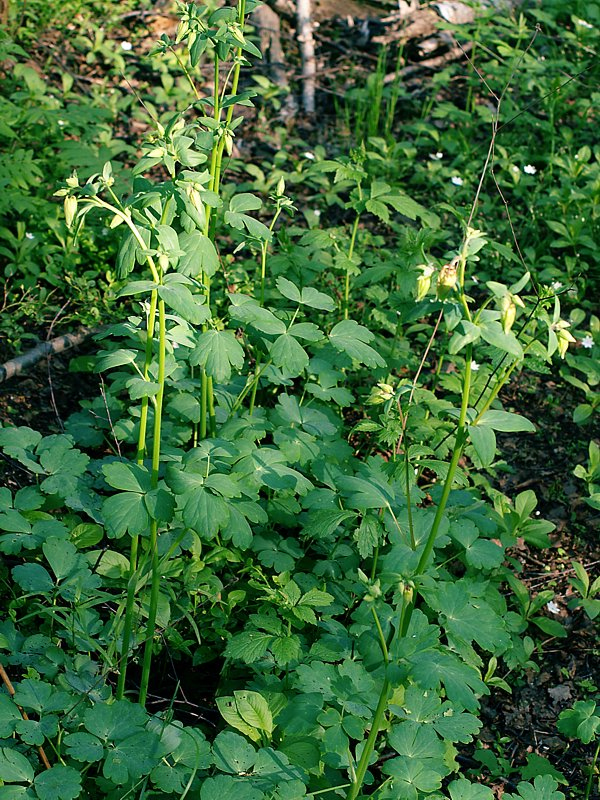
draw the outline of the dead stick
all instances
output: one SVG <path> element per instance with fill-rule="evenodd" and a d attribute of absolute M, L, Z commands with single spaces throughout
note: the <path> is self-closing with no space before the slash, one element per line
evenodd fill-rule
<path fill-rule="evenodd" d="M 90 330 L 84 329 L 77 333 L 69 333 L 39 344 L 31 350 L 0 365 L 0 383 L 4 382 L 17 375 L 27 368 L 35 364 L 45 356 L 50 354 L 59 353 L 63 351 L 82 344 L 88 337 L 98 330 Z"/>
<path fill-rule="evenodd" d="M 14 699 L 15 691 L 13 686 L 2 664 L 0 662 L 0 676 L 7 689 L 10 696 Z M 51 765 L 42 746 L 38 746 L 38 751 L 41 760 L 46 769 L 51 769 Z M 24 720 L 29 720 L 29 717 L 23 708 L 16 704 L 18 709 Z"/>

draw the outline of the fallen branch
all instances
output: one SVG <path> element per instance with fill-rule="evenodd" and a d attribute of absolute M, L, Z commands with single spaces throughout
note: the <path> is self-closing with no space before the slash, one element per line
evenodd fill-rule
<path fill-rule="evenodd" d="M 87 329 L 83 329 L 77 333 L 71 333 L 60 336 L 46 342 L 42 342 L 31 350 L 0 365 L 0 384 L 19 374 L 29 367 L 34 365 L 45 356 L 59 353 L 82 344 L 88 338 L 98 330 Z"/>

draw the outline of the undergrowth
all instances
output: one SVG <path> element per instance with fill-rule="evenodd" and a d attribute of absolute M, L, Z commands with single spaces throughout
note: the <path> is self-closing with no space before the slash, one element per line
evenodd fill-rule
<path fill-rule="evenodd" d="M 121 234 L 107 281 L 121 299 L 122 318 L 101 331 L 93 369 L 104 374 L 106 391 L 69 418 L 64 434 L 46 435 L 23 426 L 0 428 L 0 449 L 28 472 L 27 486 L 0 489 L 1 571 L 6 614 L 0 628 L 4 691 L 0 696 L 0 798 L 115 798 L 160 796 L 289 800 L 323 794 L 349 798 L 492 800 L 493 791 L 461 768 L 460 756 L 481 730 L 480 701 L 492 691 L 510 692 L 516 676 L 537 670 L 535 641 L 566 637 L 565 627 L 545 613 L 553 592 L 532 596 L 517 576 L 513 548 L 519 543 L 544 549 L 554 526 L 536 515 L 537 499 L 531 490 L 507 499 L 487 480 L 497 458 L 496 433 L 533 434 L 537 423 L 503 406 L 500 392 L 511 378 L 527 367 L 543 369 L 555 358 L 585 374 L 582 425 L 595 413 L 593 370 L 581 351 L 566 355 L 584 324 L 583 349 L 597 353 L 598 321 L 584 310 L 567 315 L 561 310 L 571 291 L 583 292 L 589 274 L 580 264 L 595 257 L 588 235 L 548 215 L 548 228 L 561 238 L 550 249 L 575 248 L 579 266 L 566 273 L 529 245 L 518 207 L 505 204 L 506 181 L 527 181 L 541 166 L 515 172 L 501 136 L 504 117 L 514 114 L 509 88 L 534 57 L 535 35 L 526 40 L 519 21 L 501 84 L 479 74 L 493 108 L 470 107 L 457 122 L 482 115 L 488 125 L 486 148 L 468 178 L 454 173 L 446 183 L 462 194 L 425 198 L 424 179 L 438 187 L 446 151 L 416 166 L 418 147 L 454 147 L 431 122 L 414 123 L 412 143 L 394 141 L 389 121 L 344 151 L 314 147 L 296 169 L 285 168 L 290 155 L 282 152 L 270 172 L 255 164 L 245 168 L 252 181 L 237 181 L 243 166 L 230 160 L 254 94 L 239 77 L 260 54 L 246 28 L 255 0 L 240 0 L 236 7 L 182 6 L 176 35 L 162 35 L 152 57 L 175 59 L 186 86 L 186 103 L 164 111 L 146 103 L 150 129 L 132 173 L 110 162 L 73 172 L 55 193 L 63 202 L 64 220 L 46 221 L 72 259 L 103 231 Z M 183 725 L 175 711 L 176 690 L 167 711 L 153 711 L 158 659 L 165 655 L 220 681 L 216 696 L 197 693 L 219 723 Z M 572 162 L 554 150 L 552 164 L 569 183 L 564 218 L 572 201 L 589 208 L 597 189 L 597 157 L 573 138 Z M 560 773 L 540 757 L 535 772 L 502 796 L 511 800 L 562 800 Z M 563 714 L 559 728 L 567 735 L 591 743 L 600 725 L 593 701 Z M 577 567 L 581 608 L 596 616 L 598 583 Z M 300 218 L 291 187 L 300 183 L 315 205 Z M 597 451 L 590 449 L 590 471 L 580 473 L 595 500 Z M 497 232 L 490 210 L 499 197 L 509 226 Z M 38 98 L 48 89 L 23 68 L 19 72 Z M 25 288 L 40 277 L 27 262 L 19 262 Z M 585 787 L 574 787 L 590 798 L 597 750 Z M 572 187 L 582 174 L 588 188 L 582 198 Z M 210 66 L 212 85 L 201 80 L 203 63 Z"/>

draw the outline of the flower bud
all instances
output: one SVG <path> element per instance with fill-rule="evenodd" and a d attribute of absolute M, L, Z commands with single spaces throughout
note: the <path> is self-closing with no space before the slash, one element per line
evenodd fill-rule
<path fill-rule="evenodd" d="M 504 332 L 505 333 L 509 333 L 513 325 L 516 318 L 516 305 L 511 294 L 507 293 L 502 297 L 500 305 L 501 305 L 501 320 Z"/>
<path fill-rule="evenodd" d="M 440 300 L 444 299 L 455 288 L 457 281 L 457 263 L 458 259 L 453 259 L 452 261 L 442 267 L 438 275 L 437 284 L 437 295 Z"/>
<path fill-rule="evenodd" d="M 419 301 L 423 300 L 429 291 L 431 284 L 432 276 L 435 270 L 434 266 L 430 264 L 422 264 L 418 267 L 420 273 L 417 279 L 417 293 L 416 300 Z"/>
<path fill-rule="evenodd" d="M 77 211 L 78 202 L 76 197 L 71 195 L 65 196 L 63 204 L 64 208 L 65 220 L 68 228 L 71 228 L 75 219 Z"/>
<path fill-rule="evenodd" d="M 167 271 L 169 266 L 169 256 L 165 253 L 160 253 L 158 258 L 159 266 L 163 272 Z"/>
<path fill-rule="evenodd" d="M 558 349 L 560 357 L 564 359 L 570 343 L 574 343 L 576 340 L 574 336 L 570 332 L 564 328 L 562 328 L 556 331 L 558 342 Z"/>

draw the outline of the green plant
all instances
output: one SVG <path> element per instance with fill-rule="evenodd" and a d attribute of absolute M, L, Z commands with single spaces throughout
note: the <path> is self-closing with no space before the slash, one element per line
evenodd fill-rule
<path fill-rule="evenodd" d="M 0 491 L 0 548 L 8 619 L 1 626 L 0 646 L 16 687 L 14 698 L 0 694 L 1 779 L 5 796 L 121 798 L 141 794 L 288 800 L 332 792 L 345 797 L 491 799 L 492 791 L 460 774 L 458 749 L 478 735 L 480 699 L 495 688 L 510 692 L 509 674 L 535 668 L 533 639 L 523 635 L 531 622 L 547 637 L 564 636 L 563 626 L 539 613 L 553 593 L 531 594 L 516 577 L 510 550 L 520 539 L 543 549 L 553 524 L 533 518 L 537 497 L 525 491 L 512 502 L 476 480 L 495 462 L 498 433 L 534 433 L 535 424 L 501 404 L 501 391 L 527 361 L 565 355 L 572 338 L 556 291 L 544 289 L 525 269 L 511 278 L 473 280 L 484 259 L 511 261 L 511 251 L 474 226 L 479 190 L 469 216 L 452 207 L 458 226 L 407 196 L 405 177 L 391 172 L 396 145 L 373 140 L 347 157 L 315 148 L 314 164 L 284 173 L 291 160 L 281 155 L 273 172 L 254 166 L 246 171 L 270 198 L 266 204 L 225 169 L 241 121 L 236 106 L 252 102 L 239 77 L 256 50 L 245 34 L 245 20 L 254 4 L 241 0 L 236 8 L 183 7 L 176 36 L 162 36 L 154 54 L 175 61 L 191 92 L 191 107 L 154 113 L 131 189 L 122 187 L 111 165 L 70 176 L 61 189 L 68 247 L 99 225 L 123 230 L 114 276 L 123 309 L 122 319 L 97 335 L 102 348 L 92 368 L 106 375 L 104 397 L 87 402 L 59 436 L 45 436 L 24 426 L 0 428 L 0 449 L 26 472 L 28 486 Z M 210 737 L 175 720 L 174 712 L 150 714 L 150 694 L 161 691 L 159 664 L 164 655 L 222 674 L 215 702 L 226 727 Z M 321 224 L 281 225 L 282 211 L 294 212 L 287 188 L 306 179 L 309 193 L 323 191 Z M 548 767 L 532 760 L 513 800 L 564 800 Z M 202 58 L 214 74 L 210 96 L 197 87 Z M 37 766 L 38 745 L 51 757 L 50 770 Z M 327 229 L 326 217 L 339 211 L 351 217 Z M 352 413 L 364 400 L 374 418 Z"/>
<path fill-rule="evenodd" d="M 572 708 L 561 712 L 557 724 L 558 730 L 573 739 L 578 739 L 584 744 L 588 744 L 598 738 L 597 734 L 600 727 L 600 716 L 596 714 L 596 703 L 592 701 L 577 701 Z M 594 753 L 590 766 L 588 779 L 585 789 L 585 796 L 586 800 L 591 796 L 592 787 L 596 770 L 596 766 L 600 752 L 600 740 Z"/>

